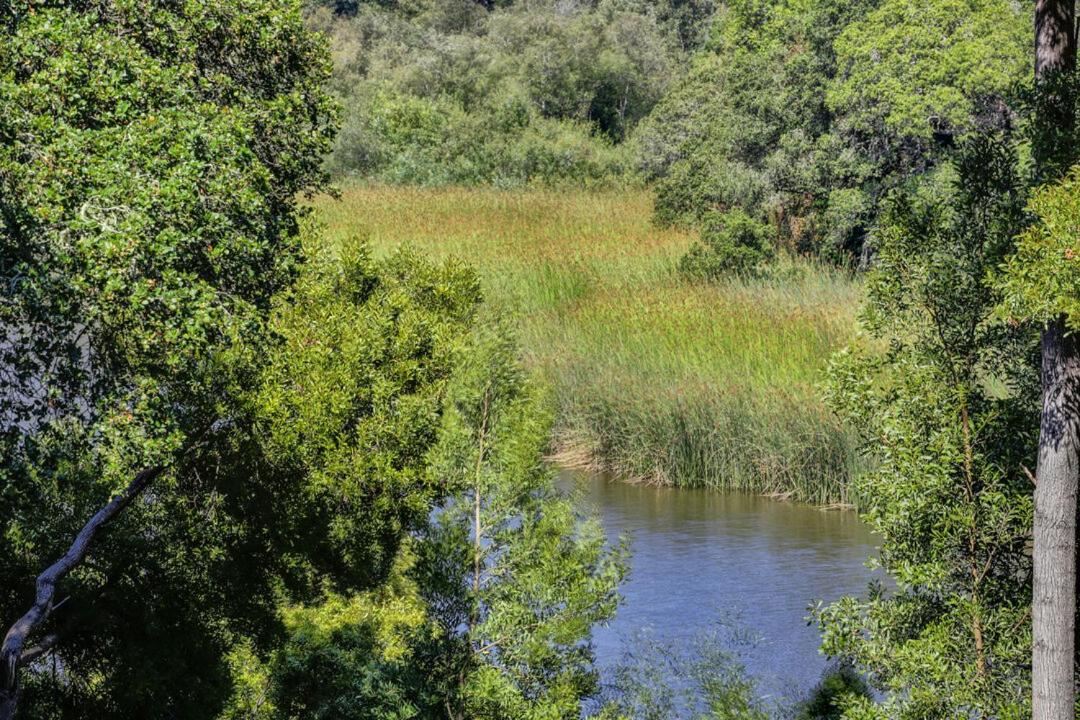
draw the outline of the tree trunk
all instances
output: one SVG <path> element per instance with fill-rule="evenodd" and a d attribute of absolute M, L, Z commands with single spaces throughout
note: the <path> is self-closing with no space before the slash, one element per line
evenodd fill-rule
<path fill-rule="evenodd" d="M 1032 711 L 1034 720 L 1074 720 L 1074 686 L 1076 583 L 1076 519 L 1078 480 L 1080 469 L 1080 344 L 1075 336 L 1068 335 L 1064 317 L 1048 322 L 1042 334 L 1042 409 L 1035 494 L 1033 602 Z M 1035 78 L 1045 94 L 1053 75 L 1073 72 L 1076 62 L 1075 0 L 1037 0 L 1035 12 Z M 1070 92 L 1061 97 L 1040 99 L 1036 119 L 1036 138 L 1070 138 L 1076 114 Z M 1073 148 L 1058 142 L 1035 142 L 1036 175 L 1043 181 L 1052 180 L 1073 154 Z"/>
<path fill-rule="evenodd" d="M 1064 321 L 1060 318 L 1046 325 L 1042 340 L 1042 368 L 1043 402 L 1035 492 L 1033 630 L 1033 720 L 1074 720 L 1074 643 L 1076 596 L 1076 519 L 1078 480 L 1080 473 L 1080 348 L 1075 335 L 1067 335 Z"/>
<path fill-rule="evenodd" d="M 1071 72 L 1075 67 L 1076 55 L 1075 0 L 1037 0 L 1035 11 L 1035 63 L 1034 67 L 1036 80 L 1045 79 L 1048 74 L 1057 71 Z"/>

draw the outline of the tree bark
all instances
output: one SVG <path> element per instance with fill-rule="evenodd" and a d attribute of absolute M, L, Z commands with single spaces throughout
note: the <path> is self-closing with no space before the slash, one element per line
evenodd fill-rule
<path fill-rule="evenodd" d="M 1075 68 L 1076 54 L 1075 0 L 1037 0 L 1035 11 L 1035 61 L 1034 68 L 1036 80 L 1041 80 L 1054 71 L 1071 71 Z"/>
<path fill-rule="evenodd" d="M 1035 493 L 1033 627 L 1033 687 L 1032 710 L 1034 720 L 1074 720 L 1074 645 L 1076 598 L 1076 518 L 1078 483 L 1080 472 L 1080 353 L 1076 336 L 1066 334 L 1065 322 L 1059 318 L 1045 328 L 1042 340 L 1042 368 L 1043 402 Z"/>
<path fill-rule="evenodd" d="M 17 709 L 20 692 L 19 669 L 48 652 L 59 638 L 52 635 L 46 637 L 38 645 L 24 650 L 24 646 L 31 633 L 47 619 L 53 608 L 53 601 L 57 584 L 85 559 L 97 532 L 120 514 L 150 483 L 164 472 L 164 465 L 140 471 L 125 489 L 97 512 L 82 528 L 66 553 L 37 577 L 35 600 L 30 609 L 10 627 L 6 635 L 0 650 L 0 720 L 13 720 Z"/>
<path fill-rule="evenodd" d="M 1074 720 L 1074 674 L 1076 590 L 1076 519 L 1078 478 L 1080 471 L 1080 351 L 1076 337 L 1069 335 L 1063 317 L 1047 323 L 1042 336 L 1042 411 L 1036 477 L 1034 530 L 1032 619 L 1033 627 L 1032 669 L 1032 720 Z M 1037 0 L 1035 11 L 1034 72 L 1037 86 L 1042 84 L 1044 93 L 1052 77 L 1074 71 L 1076 62 L 1075 0 Z M 1035 120 L 1038 137 L 1051 138 L 1060 130 L 1071 130 L 1076 118 L 1071 98 L 1056 98 L 1056 104 L 1041 99 Z M 1050 180 L 1072 149 L 1057 142 L 1042 145 L 1035 143 L 1036 174 L 1041 180 Z"/>

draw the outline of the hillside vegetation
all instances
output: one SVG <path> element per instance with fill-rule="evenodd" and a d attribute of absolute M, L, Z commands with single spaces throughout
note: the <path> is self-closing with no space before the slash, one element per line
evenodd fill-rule
<path fill-rule="evenodd" d="M 782 277 L 707 283 L 690 283 L 677 272 L 677 261 L 693 241 L 693 234 L 651 224 L 652 197 L 646 191 L 573 193 L 542 190 L 518 191 L 358 187 L 345 189 L 341 199 L 320 198 L 315 205 L 333 243 L 355 234 L 366 235 L 381 253 L 406 244 L 436 256 L 460 258 L 478 267 L 490 303 L 521 320 L 523 353 L 551 382 L 558 406 L 557 445 L 562 460 L 601 467 L 641 480 L 781 493 L 821 503 L 850 501 L 844 482 L 857 458 L 851 440 L 818 398 L 815 390 L 830 352 L 852 337 L 858 284 L 842 273 L 803 261 L 783 260 Z"/>
<path fill-rule="evenodd" d="M 709 228 L 750 220 L 768 227 L 768 244 L 842 265 L 866 264 L 873 251 L 868 239 L 889 193 L 925 184 L 961 142 L 975 134 L 1012 129 L 1023 104 L 1019 90 L 1027 71 L 1029 9 L 1008 0 L 931 0 L 914 5 L 900 0 L 657 0 L 492 0 L 486 3 L 469 0 L 311 0 L 308 23 L 331 38 L 335 66 L 332 87 L 344 107 L 342 130 L 327 165 L 336 176 L 423 186 L 654 186 L 657 196 L 655 216 L 661 223 Z"/>

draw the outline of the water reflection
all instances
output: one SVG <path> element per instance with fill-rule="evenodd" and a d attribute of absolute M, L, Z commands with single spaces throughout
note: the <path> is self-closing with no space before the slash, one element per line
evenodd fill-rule
<path fill-rule="evenodd" d="M 597 476 L 563 474 L 562 485 L 579 487 L 582 501 L 598 509 L 611 536 L 629 534 L 633 550 L 631 576 L 624 589 L 625 602 L 613 624 L 596 632 L 595 645 L 602 670 L 617 663 L 635 633 L 645 630 L 660 641 L 688 642 L 722 620 L 738 623 L 738 629 L 759 637 L 756 645 L 745 650 L 745 664 L 767 691 L 791 696 L 816 683 L 827 662 L 818 652 L 818 631 L 806 623 L 807 605 L 816 600 L 830 601 L 848 593 L 862 594 L 872 574 L 863 564 L 875 546 L 872 534 L 851 512 L 823 511 L 812 507 L 745 494 L 632 485 Z"/>

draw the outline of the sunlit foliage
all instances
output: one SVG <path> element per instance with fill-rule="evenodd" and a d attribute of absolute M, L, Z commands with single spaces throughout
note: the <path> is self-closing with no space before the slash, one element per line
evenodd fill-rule
<path fill-rule="evenodd" d="M 1016 155 L 1007 143 L 982 138 L 968 146 L 935 187 L 916 197 L 894 196 L 876 239 L 880 251 L 869 280 L 864 320 L 874 344 L 838 356 L 828 391 L 831 403 L 861 431 L 878 467 L 856 480 L 865 518 L 881 536 L 880 562 L 897 586 L 875 585 L 866 599 L 847 598 L 819 611 L 826 653 L 851 659 L 886 696 L 883 704 L 854 698 L 846 718 L 1025 717 L 1029 695 L 1031 559 L 1027 549 L 1032 511 L 1031 469 L 1038 425 L 1038 388 L 1031 368 L 1037 339 L 1029 327 L 994 320 L 1000 295 L 991 281 L 991 271 L 1007 256 L 1024 221 L 1024 194 L 1016 172 Z"/>

